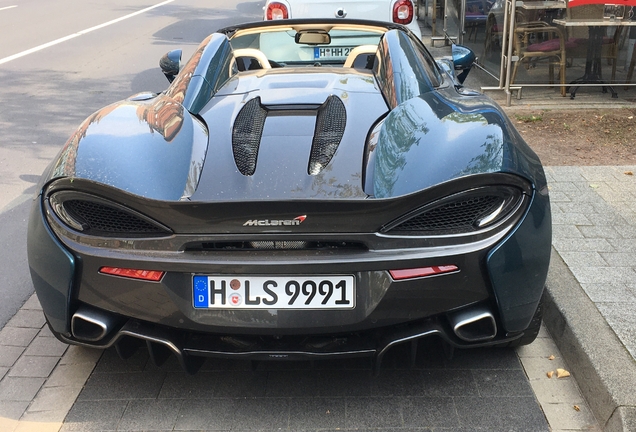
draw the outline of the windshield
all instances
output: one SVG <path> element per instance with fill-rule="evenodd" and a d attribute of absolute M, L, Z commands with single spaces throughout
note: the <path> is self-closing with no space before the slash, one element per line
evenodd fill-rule
<path fill-rule="evenodd" d="M 344 29 L 332 28 L 328 33 L 330 37 L 330 42 L 317 44 L 306 44 L 297 42 L 297 36 L 299 32 L 291 28 L 281 28 L 269 31 L 262 31 L 258 33 L 239 32 L 231 38 L 232 49 L 254 48 L 263 52 L 268 59 L 282 65 L 310 66 L 323 65 L 343 65 L 346 59 L 353 49 L 359 46 L 366 45 L 377 46 L 384 31 L 377 29 Z"/>

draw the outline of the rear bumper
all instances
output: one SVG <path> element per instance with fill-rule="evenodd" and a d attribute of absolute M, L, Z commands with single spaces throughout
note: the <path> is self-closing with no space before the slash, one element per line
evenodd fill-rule
<path fill-rule="evenodd" d="M 77 335 L 55 335 L 66 343 L 104 349 L 114 347 L 123 358 L 130 357 L 142 344 L 146 346 L 154 363 L 159 367 L 173 354 L 188 373 L 195 373 L 201 365 L 205 357 L 257 360 L 311 360 L 333 358 L 372 357 L 375 367 L 378 371 L 386 353 L 397 344 L 410 343 L 415 350 L 417 341 L 425 337 L 438 336 L 453 347 L 462 348 L 480 347 L 505 343 L 521 337 L 523 333 L 505 335 L 484 335 L 481 341 L 466 341 L 459 337 L 463 334 L 456 329 L 464 324 L 471 325 L 471 317 L 482 317 L 489 312 L 485 305 L 476 305 L 448 318 L 440 316 L 389 328 L 377 329 L 353 333 L 341 333 L 328 336 L 318 335 L 295 336 L 275 338 L 210 334 L 183 331 L 133 319 L 127 319 L 83 305 L 74 316 L 73 330 Z M 82 326 L 89 322 L 98 327 L 104 325 L 100 340 L 89 341 L 97 327 Z M 495 334 L 497 329 L 488 325 L 479 327 Z"/>

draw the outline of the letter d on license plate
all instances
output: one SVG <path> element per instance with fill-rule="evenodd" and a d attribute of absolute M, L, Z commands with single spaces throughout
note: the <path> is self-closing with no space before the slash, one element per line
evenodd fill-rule
<path fill-rule="evenodd" d="M 198 309 L 355 309 L 355 278 L 351 275 L 303 276 L 286 277 L 254 276 L 210 276 L 194 275 L 193 280 L 193 307 Z"/>

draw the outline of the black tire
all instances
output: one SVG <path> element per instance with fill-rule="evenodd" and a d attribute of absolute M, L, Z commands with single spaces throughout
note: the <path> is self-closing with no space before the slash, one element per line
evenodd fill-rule
<path fill-rule="evenodd" d="M 497 345 L 498 347 L 513 348 L 521 346 L 528 345 L 534 341 L 538 335 L 540 330 L 542 321 L 543 313 L 542 301 L 540 301 L 529 325 L 521 337 L 510 342 L 499 345 Z"/>

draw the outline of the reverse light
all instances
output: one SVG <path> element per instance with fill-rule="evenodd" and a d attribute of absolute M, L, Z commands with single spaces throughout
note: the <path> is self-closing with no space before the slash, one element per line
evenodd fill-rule
<path fill-rule="evenodd" d="M 409 0 L 398 0 L 393 7 L 393 12 L 392 16 L 393 18 L 393 22 L 400 24 L 406 24 L 410 23 L 413 19 L 414 13 L 413 3 Z"/>
<path fill-rule="evenodd" d="M 134 279 L 156 282 L 160 281 L 165 273 L 166 272 L 160 271 L 148 270 L 134 269 L 124 268 L 110 267 L 104 266 L 99 269 L 99 273 L 110 275 L 117 276 Z"/>
<path fill-rule="evenodd" d="M 459 271 L 458 267 L 454 265 L 443 265 L 441 266 L 434 266 L 418 268 L 407 269 L 393 270 L 389 270 L 391 277 L 395 280 L 401 280 L 417 278 L 430 276 L 454 272 Z"/>
<path fill-rule="evenodd" d="M 272 2 L 267 6 L 266 15 L 266 20 L 274 20 L 287 19 L 289 15 L 287 6 L 282 3 L 276 2 Z"/>

